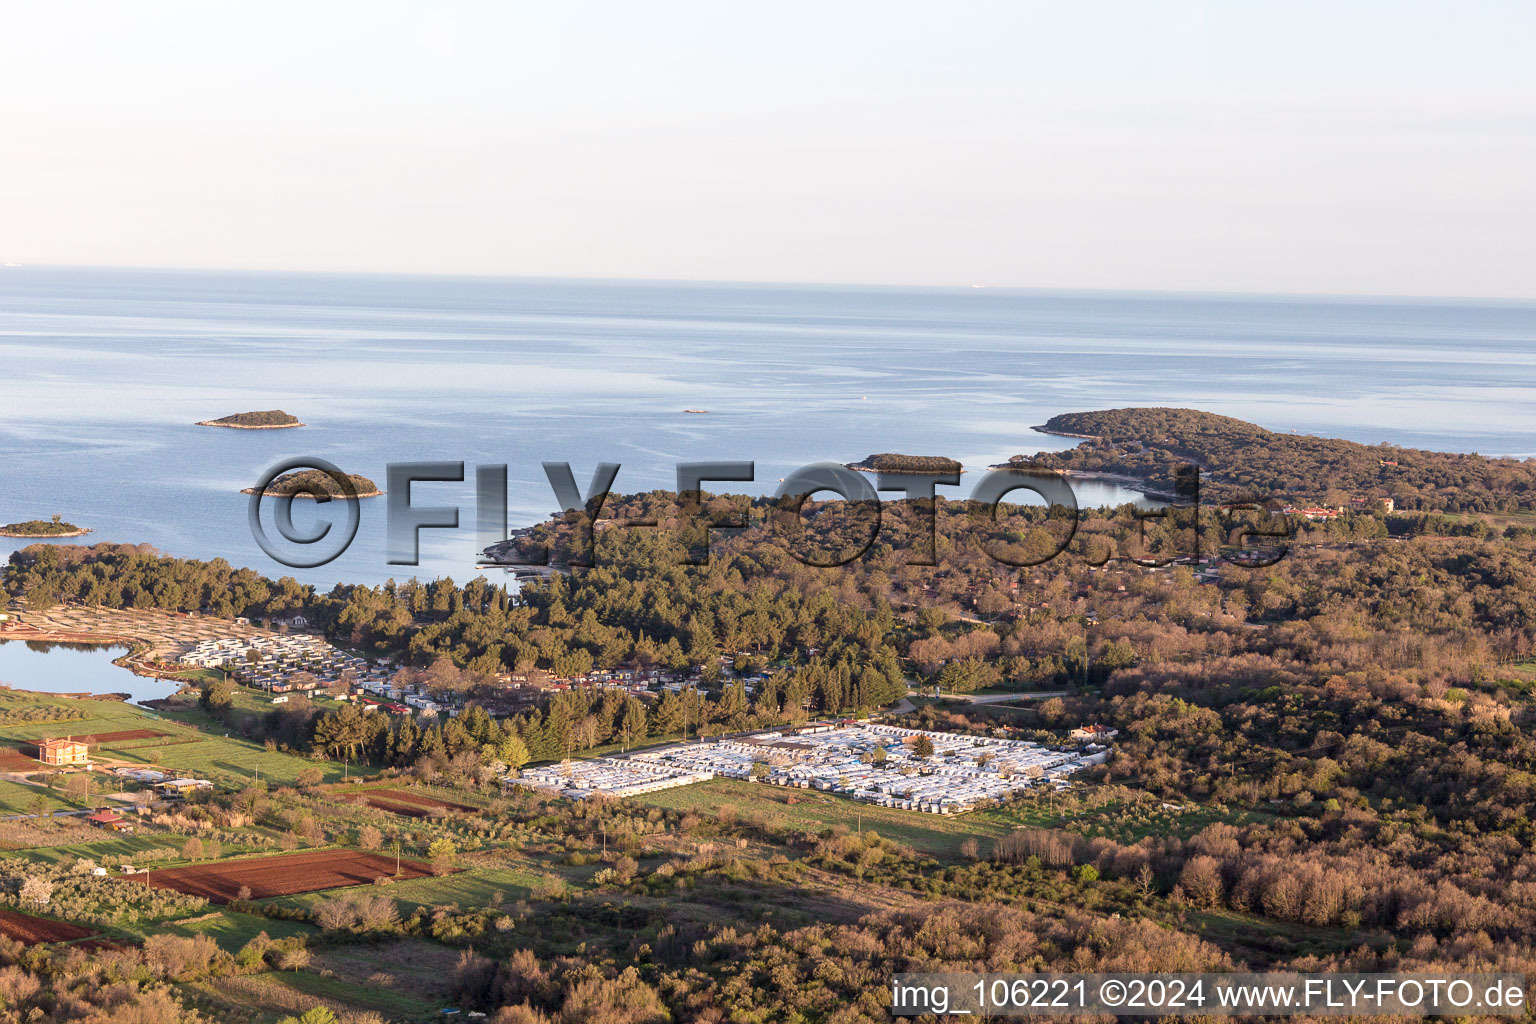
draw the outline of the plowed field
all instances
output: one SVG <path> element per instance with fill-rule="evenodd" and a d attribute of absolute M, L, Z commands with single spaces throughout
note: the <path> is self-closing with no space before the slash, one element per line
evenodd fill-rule
<path fill-rule="evenodd" d="M 411 817 L 425 817 L 435 810 L 454 812 L 474 812 L 479 809 L 467 805 L 446 801 L 399 789 L 377 789 L 362 792 L 356 797 L 362 802 L 376 808 Z"/>
<path fill-rule="evenodd" d="M 141 739 L 146 739 L 165 736 L 170 734 L 149 729 L 132 729 L 112 732 L 81 736 L 80 740 L 90 745 Z"/>
<path fill-rule="evenodd" d="M 0 933 L 29 945 L 39 943 L 69 941 L 88 937 L 97 933 L 90 929 L 78 925 L 35 917 L 14 911 L 0 909 Z"/>
<path fill-rule="evenodd" d="M 419 861 L 401 860 L 397 877 L 395 857 L 361 851 L 333 849 L 244 859 L 160 870 L 124 877 L 128 880 L 205 897 L 216 903 L 225 903 L 238 897 L 241 887 L 249 887 L 251 899 L 260 899 L 370 883 L 382 875 L 404 879 L 422 877 L 431 873 L 430 866 Z"/>

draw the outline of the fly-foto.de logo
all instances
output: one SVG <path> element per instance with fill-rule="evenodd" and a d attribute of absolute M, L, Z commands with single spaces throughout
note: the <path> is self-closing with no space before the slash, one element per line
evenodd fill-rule
<path fill-rule="evenodd" d="M 821 462 L 803 466 L 782 479 L 772 498 L 769 520 L 790 555 L 805 565 L 827 569 L 848 564 L 863 556 L 881 535 L 883 493 L 917 511 L 920 527 L 908 535 L 907 565 L 932 566 L 936 563 L 938 521 L 934 502 L 940 486 L 959 486 L 959 473 L 868 473 L 835 463 Z M 248 518 L 253 537 L 269 558 L 291 568 L 315 568 L 335 560 L 353 543 L 362 520 L 358 481 L 324 459 L 300 456 L 271 466 L 250 491 Z M 1046 548 L 1025 554 L 1005 543 L 978 541 L 983 551 L 1000 564 L 1017 567 L 1041 564 L 1062 555 L 1076 534 L 1080 508 L 1068 475 L 1054 470 L 1009 466 L 985 471 L 966 498 L 973 518 L 997 523 L 1007 503 L 1029 493 L 1059 525 Z M 422 530 L 460 530 L 461 507 L 421 501 L 415 486 L 466 481 L 465 462 L 390 462 L 384 488 L 387 565 L 418 566 Z M 711 531 L 747 529 L 751 524 L 740 511 L 724 512 L 706 506 L 706 484 L 750 483 L 756 479 L 753 461 L 680 462 L 676 467 L 676 512 L 670 523 L 683 541 L 678 564 L 706 564 Z M 562 512 L 575 529 L 576 552 L 595 552 L 593 533 L 622 466 L 599 462 L 584 495 L 568 462 L 543 462 L 542 468 Z M 508 465 L 481 464 L 474 466 L 476 536 L 482 550 L 508 539 Z M 834 495 L 860 513 L 856 534 L 830 554 L 822 545 L 805 543 L 804 510 L 815 495 Z M 1291 527 L 1284 515 L 1263 516 L 1242 526 L 1242 538 L 1273 542 L 1261 556 L 1234 563 L 1251 567 L 1270 566 L 1284 556 Z M 1176 469 L 1178 509 L 1194 511 L 1190 558 L 1200 558 L 1200 468 L 1191 464 Z M 303 528 L 293 520 L 293 502 L 297 499 L 344 506 L 343 514 Z M 635 529 L 662 529 L 656 519 L 619 519 L 613 525 Z M 1142 523 L 1167 517 L 1173 508 L 1136 511 Z M 591 565 L 589 553 L 567 559 L 568 565 Z M 271 532 L 263 516 L 263 505 L 272 501 Z M 1173 557 L 1142 563 L 1167 564 Z"/>

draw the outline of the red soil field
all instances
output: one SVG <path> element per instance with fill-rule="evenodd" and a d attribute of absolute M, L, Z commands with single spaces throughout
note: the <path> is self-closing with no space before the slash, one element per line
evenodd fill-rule
<path fill-rule="evenodd" d="M 29 945 L 38 943 L 70 941 L 89 937 L 97 933 L 82 926 L 40 918 L 9 910 L 0 909 L 0 934 Z"/>
<path fill-rule="evenodd" d="M 0 746 L 0 771 L 37 771 L 41 766 L 38 760 L 24 753 L 19 748 L 12 746 Z"/>
<path fill-rule="evenodd" d="M 437 799 L 399 789 L 377 789 L 358 794 L 358 799 L 370 806 L 405 816 L 425 817 L 434 809 L 462 812 L 475 812 L 479 809 L 466 805 Z"/>
<path fill-rule="evenodd" d="M 148 729 L 132 729 L 112 732 L 81 736 L 80 740 L 89 744 L 107 743 L 167 736 L 167 733 Z"/>
<path fill-rule="evenodd" d="M 242 886 L 249 887 L 253 900 L 372 883 L 380 876 L 395 876 L 396 862 L 394 857 L 360 851 L 335 849 L 268 856 L 168 869 L 122 877 L 126 880 L 205 897 L 216 903 L 225 903 L 237 897 Z M 421 878 L 431 873 L 430 865 L 417 861 L 401 859 L 399 879 Z"/>

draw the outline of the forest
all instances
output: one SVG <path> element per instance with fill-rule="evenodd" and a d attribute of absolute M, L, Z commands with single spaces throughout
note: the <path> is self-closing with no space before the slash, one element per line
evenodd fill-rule
<path fill-rule="evenodd" d="M 1040 430 L 1084 439 L 1078 446 L 1064 451 L 1014 456 L 1010 463 L 1085 473 L 1109 473 L 1136 477 L 1158 491 L 1176 493 L 1176 466 L 1195 463 L 1202 468 L 1202 486 L 1209 499 L 1218 502 L 1269 502 L 1337 506 L 1357 497 L 1390 497 L 1399 509 L 1481 513 L 1536 509 L 1536 460 L 1486 457 L 1478 454 L 1438 452 L 1272 431 L 1234 418 L 1190 409 L 1164 408 L 1130 408 L 1055 415 Z"/>

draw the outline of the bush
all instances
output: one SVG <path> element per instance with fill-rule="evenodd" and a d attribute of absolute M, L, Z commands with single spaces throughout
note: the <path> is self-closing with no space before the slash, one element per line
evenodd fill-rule
<path fill-rule="evenodd" d="M 383 896 L 355 893 L 323 901 L 315 907 L 313 918 L 316 924 L 326 931 L 343 931 L 362 932 L 395 930 L 399 923 L 398 908 L 393 900 Z"/>
<path fill-rule="evenodd" d="M 228 972 L 234 963 L 234 958 L 221 950 L 213 939 L 205 935 L 186 937 L 167 934 L 155 934 L 146 938 L 143 947 L 146 966 L 158 977 L 172 981 L 191 981 Z"/>

